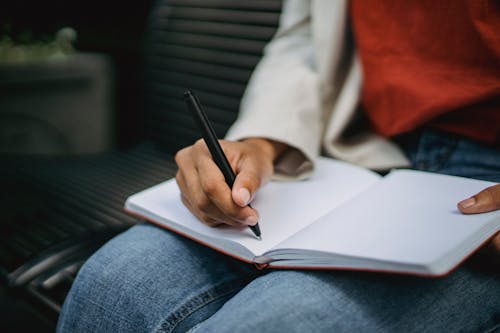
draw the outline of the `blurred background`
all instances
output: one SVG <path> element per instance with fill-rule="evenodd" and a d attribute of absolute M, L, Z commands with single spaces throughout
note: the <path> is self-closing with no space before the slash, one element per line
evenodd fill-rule
<path fill-rule="evenodd" d="M 182 96 L 186 88 L 193 89 L 202 101 L 218 135 L 222 137 L 237 116 L 241 97 L 266 44 L 275 33 L 281 10 L 281 0 L 149 0 L 133 3 L 91 0 L 71 2 L 59 0 L 17 0 L 1 4 L 0 13 L 0 212 L 0 331 L 5 332 L 53 332 L 64 300 L 81 266 L 89 256 L 112 237 L 140 221 L 123 210 L 123 204 L 128 196 L 174 176 L 177 168 L 172 158 L 176 151 L 199 138 L 198 130 L 186 108 Z"/>
<path fill-rule="evenodd" d="M 130 146 L 138 136 L 137 112 L 141 99 L 139 59 L 141 40 L 147 14 L 153 1 L 149 0 L 129 3 L 121 1 L 101 1 L 93 0 L 68 2 L 60 0 L 17 0 L 3 2 L 0 12 L 0 152 L 98 152 L 115 146 L 124 147 Z M 93 106 L 81 108 L 82 100 Z M 101 126 L 92 130 L 92 137 L 87 126 Z"/>
<path fill-rule="evenodd" d="M 0 154 L 57 153 L 95 153 L 117 147 L 126 148 L 132 145 L 139 135 L 140 127 L 136 116 L 141 102 L 140 55 L 143 29 L 152 0 L 129 2 L 111 0 L 105 1 L 96 0 L 74 1 L 50 0 L 8 0 L 2 2 L 0 13 Z M 0 290 L 0 327 L 3 332 L 50 332 L 54 330 L 53 322 L 48 322 L 22 298 L 13 297 L 2 284 Z"/>

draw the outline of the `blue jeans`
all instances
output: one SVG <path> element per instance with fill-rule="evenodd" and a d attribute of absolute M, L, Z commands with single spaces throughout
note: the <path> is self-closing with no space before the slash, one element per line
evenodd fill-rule
<path fill-rule="evenodd" d="M 65 302 L 58 325 L 58 332 L 342 332 L 493 332 L 500 329 L 500 277 L 497 271 L 474 266 L 474 257 L 445 278 L 433 279 L 361 272 L 280 270 L 261 271 L 179 236 L 149 224 L 140 224 L 114 238 L 93 255 L 81 269 Z M 500 181 L 500 151 L 479 145 L 473 142 L 429 131 L 415 138 L 405 138 L 402 143 L 416 167 L 433 171 Z"/>

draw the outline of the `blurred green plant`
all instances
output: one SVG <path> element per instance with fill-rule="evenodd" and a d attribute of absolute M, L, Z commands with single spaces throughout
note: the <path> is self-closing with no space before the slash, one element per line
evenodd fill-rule
<path fill-rule="evenodd" d="M 52 38 L 45 36 L 35 41 L 30 31 L 25 31 L 21 33 L 14 38 L 8 34 L 0 35 L 0 63 L 26 63 L 62 59 L 75 52 L 74 43 L 77 38 L 77 33 L 72 27 L 64 27 L 57 31 Z"/>

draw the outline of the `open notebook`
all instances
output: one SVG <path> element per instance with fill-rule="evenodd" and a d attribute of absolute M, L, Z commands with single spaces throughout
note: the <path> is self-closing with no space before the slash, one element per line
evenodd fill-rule
<path fill-rule="evenodd" d="M 169 180 L 129 197 L 125 204 L 126 211 L 226 254 L 247 262 L 273 268 L 342 269 L 369 270 L 433 276 L 440 276 L 448 273 L 485 242 L 500 230 L 500 211 L 473 215 L 463 215 L 456 209 L 456 203 L 495 183 L 410 170 L 394 170 L 384 177 L 363 168 L 326 158 L 319 158 L 313 175 L 309 180 L 292 182 L 270 182 L 259 191 L 252 205 L 260 214 L 259 224 L 262 232 L 262 241 L 257 240 L 249 228 L 220 227 L 212 228 L 204 225 L 185 208 L 180 199 L 180 192 L 174 179 Z"/>

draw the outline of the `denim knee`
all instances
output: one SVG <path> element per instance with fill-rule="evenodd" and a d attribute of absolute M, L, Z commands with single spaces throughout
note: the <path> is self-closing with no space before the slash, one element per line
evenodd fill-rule
<path fill-rule="evenodd" d="M 189 240 L 148 224 L 142 224 L 134 227 L 111 240 L 91 257 L 81 269 L 65 302 L 59 324 L 60 332 L 86 332 L 90 331 L 113 332 L 170 331 L 179 327 L 191 327 L 217 310 L 220 302 L 241 288 L 258 273 L 252 266 L 237 261 Z"/>
<path fill-rule="evenodd" d="M 155 307 L 156 281 L 162 273 L 157 271 L 166 263 L 161 261 L 165 256 L 162 252 L 169 238 L 169 234 L 152 226 L 146 225 L 138 225 L 111 240 L 95 253 L 81 268 L 65 301 L 58 325 L 58 330 L 62 332 L 115 331 L 140 331 L 147 327 L 148 307 Z"/>

